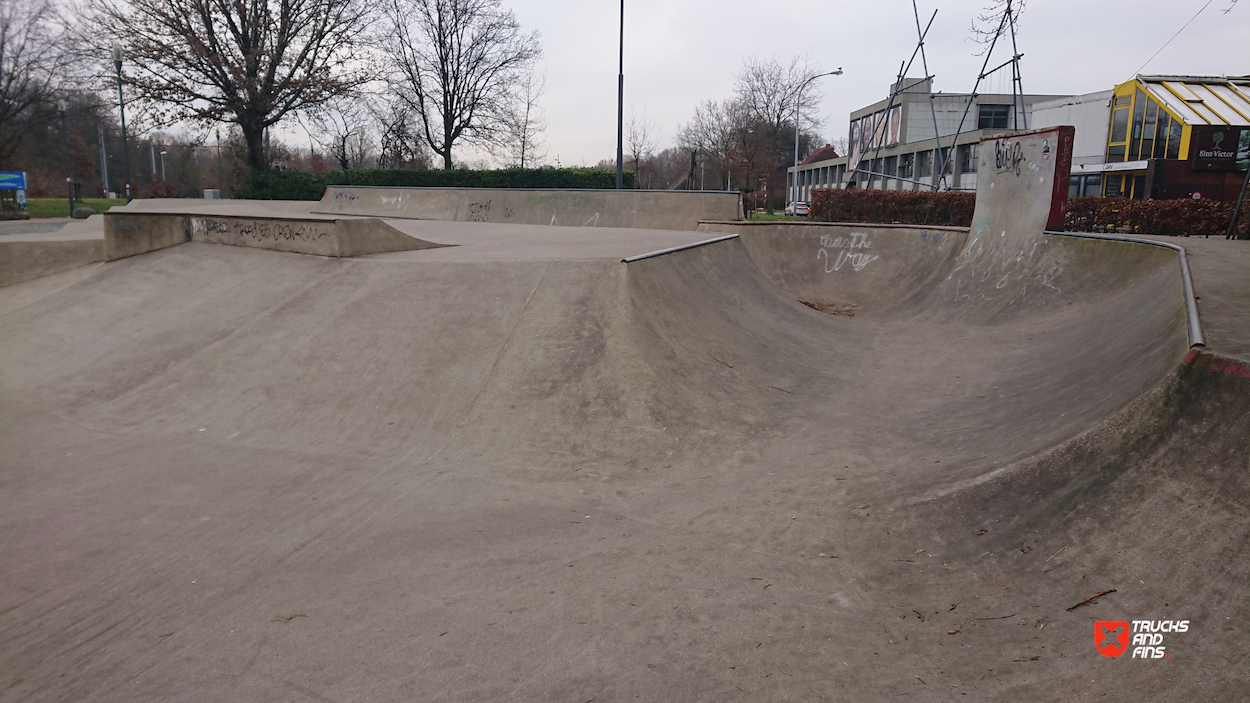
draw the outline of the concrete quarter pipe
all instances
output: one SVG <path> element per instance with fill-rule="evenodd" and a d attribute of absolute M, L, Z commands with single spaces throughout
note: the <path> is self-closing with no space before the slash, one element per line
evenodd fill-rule
<path fill-rule="evenodd" d="M 1246 691 L 1248 385 L 1233 366 L 1193 363 L 1184 280 L 1175 253 L 1162 247 L 1043 234 L 1048 209 L 1029 214 L 991 208 L 984 231 L 900 227 L 704 225 L 699 233 L 394 220 L 391 228 L 441 247 L 338 259 L 193 242 L 0 289 L 0 559 L 0 699 L 733 700 L 1062 700 L 1237 699 Z M 1188 632 L 1163 634 L 1168 658 L 1108 658 L 1095 647 L 1098 621 L 1188 621 Z M 1034 172 L 1036 135 L 1015 138 L 1040 188 L 1053 188 L 1053 171 Z M 1010 200 L 1011 180 L 985 175 Z"/>

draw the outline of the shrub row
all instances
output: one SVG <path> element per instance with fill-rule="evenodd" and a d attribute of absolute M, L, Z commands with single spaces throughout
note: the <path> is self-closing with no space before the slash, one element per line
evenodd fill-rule
<path fill-rule="evenodd" d="M 235 189 L 233 197 L 247 199 L 294 200 L 320 200 L 327 185 L 477 188 L 601 189 L 615 189 L 615 172 L 603 169 L 585 168 L 566 168 L 562 169 L 446 170 L 368 169 L 329 172 L 324 176 L 293 170 L 249 173 Z M 625 188 L 634 188 L 636 183 L 635 173 L 627 170 L 624 174 Z"/>
<path fill-rule="evenodd" d="M 810 206 L 811 218 L 822 221 L 970 226 L 975 204 L 975 194 L 968 192 L 951 192 L 837 189 L 815 189 Z"/>
<path fill-rule="evenodd" d="M 1076 232 L 1113 232 L 1188 236 L 1197 235 L 1226 235 L 1235 204 L 1209 200 L 1173 199 L 1169 200 L 1131 200 L 1119 198 L 1075 197 L 1068 200 L 1068 209 L 1064 230 Z M 1239 220 L 1238 229 L 1240 238 L 1250 238 L 1250 213 L 1243 212 Z"/>
<path fill-rule="evenodd" d="M 362 169 L 327 173 L 326 184 L 335 185 L 474 188 L 614 189 L 616 184 L 615 171 L 593 168 L 529 169 L 511 168 L 498 170 L 465 170 Z M 633 189 L 637 180 L 633 171 L 624 171 L 624 187 Z"/>
<path fill-rule="evenodd" d="M 1224 235 L 1231 220 L 1234 204 L 1207 200 L 1138 200 L 1092 197 L 1069 197 L 1064 230 L 1076 232 L 1108 232 L 1177 235 Z M 811 218 L 822 221 L 970 226 L 975 204 L 975 194 L 967 192 L 949 192 L 816 189 L 811 204 Z M 1243 212 L 1238 228 L 1241 238 L 1250 238 L 1250 212 Z"/>

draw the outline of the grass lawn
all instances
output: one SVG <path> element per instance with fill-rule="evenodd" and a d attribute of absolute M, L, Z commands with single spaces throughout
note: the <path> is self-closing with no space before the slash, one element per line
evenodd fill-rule
<path fill-rule="evenodd" d="M 778 212 L 771 215 L 764 213 L 751 213 L 748 219 L 752 221 L 774 221 L 778 220 L 797 221 L 807 221 L 809 217 L 805 216 L 800 217 L 788 216 Z"/>
<path fill-rule="evenodd" d="M 32 218 L 65 217 L 70 217 L 67 198 L 27 198 L 27 211 Z M 75 201 L 75 208 L 82 207 L 90 207 L 98 213 L 104 212 L 111 207 L 125 204 L 125 199 L 120 199 L 87 198 Z"/>

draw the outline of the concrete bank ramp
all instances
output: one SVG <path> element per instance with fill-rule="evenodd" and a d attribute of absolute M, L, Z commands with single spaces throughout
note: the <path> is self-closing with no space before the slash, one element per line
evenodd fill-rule
<path fill-rule="evenodd" d="M 443 245 L 407 236 L 377 218 L 335 217 L 309 213 L 312 203 L 275 201 L 215 201 L 167 199 L 163 200 L 135 201 L 124 207 L 114 208 L 105 215 L 105 259 L 112 260 L 132 256 L 190 241 L 259 248 L 321 256 L 345 257 L 437 247 Z"/>
<path fill-rule="evenodd" d="M 695 230 L 701 220 L 743 220 L 741 200 L 737 192 L 693 191 L 482 189 L 329 186 L 314 212 L 377 217 L 555 226 Z"/>
<path fill-rule="evenodd" d="M 0 560 L 0 695 L 9 699 L 144 699 L 398 698 L 420 700 L 873 700 L 904 697 L 1033 700 L 1235 699 L 1245 688 L 1242 622 L 1250 613 L 1247 506 L 1250 496 L 1250 380 L 1193 359 L 1177 262 L 1128 242 L 1047 243 L 1064 257 L 998 258 L 952 289 L 969 239 L 934 244 L 923 229 L 743 229 L 740 237 L 622 263 L 635 231 L 595 232 L 620 248 L 561 247 L 559 231 L 532 251 L 492 247 L 475 225 L 437 223 L 470 230 L 461 246 L 348 258 L 311 257 L 194 242 L 0 289 Z M 1095 620 L 1189 620 L 1189 634 L 1166 634 L 1169 659 L 1108 661 L 1094 649 Z M 1006 297 L 1001 268 L 1013 288 L 1064 260 L 1041 299 Z M 856 230 L 871 237 L 877 260 L 853 259 L 826 273 Z M 501 242 L 526 230 L 484 224 Z M 831 305 L 857 303 L 853 317 Z"/>
<path fill-rule="evenodd" d="M 0 236 L 0 287 L 11 285 L 98 262 L 104 260 L 103 216 L 98 214 L 84 220 L 67 223 L 57 231 L 25 234 L 12 234 Z"/>

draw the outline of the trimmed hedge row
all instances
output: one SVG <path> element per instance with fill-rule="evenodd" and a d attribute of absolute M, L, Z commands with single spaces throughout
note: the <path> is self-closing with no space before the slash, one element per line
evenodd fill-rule
<path fill-rule="evenodd" d="M 330 172 L 323 177 L 302 170 L 250 172 L 234 190 L 233 197 L 245 199 L 278 200 L 320 200 L 327 185 L 476 188 L 596 189 L 615 189 L 615 172 L 603 169 L 585 168 L 558 169 L 447 170 L 369 169 Z M 634 171 L 624 171 L 625 188 L 634 188 L 636 183 Z"/>
<path fill-rule="evenodd" d="M 481 188 L 589 189 L 614 189 L 616 184 L 615 171 L 593 168 L 529 169 L 512 168 L 497 170 L 463 170 L 368 169 L 330 172 L 324 178 L 328 185 Z M 632 171 L 624 171 L 624 187 L 635 188 L 636 178 Z"/>
<path fill-rule="evenodd" d="M 968 192 L 952 192 L 843 189 L 815 189 L 810 206 L 810 218 L 822 221 L 970 226 L 975 204 L 975 194 Z"/>
<path fill-rule="evenodd" d="M 1224 235 L 1231 220 L 1234 204 L 1207 200 L 1138 200 L 1092 197 L 1073 197 L 1069 199 L 1064 231 L 1180 235 Z M 811 204 L 811 218 L 822 221 L 970 226 L 975 204 L 975 193 L 952 192 L 816 189 Z M 1238 228 L 1240 238 L 1250 238 L 1250 217 L 1243 213 Z"/>
<path fill-rule="evenodd" d="M 1078 232 L 1116 232 L 1186 236 L 1207 235 L 1226 235 L 1235 204 L 1209 200 L 1174 199 L 1166 200 L 1130 200 L 1119 198 L 1076 197 L 1068 199 L 1068 209 L 1064 230 Z M 1237 226 L 1240 238 L 1250 238 L 1250 219 L 1244 211 Z"/>

